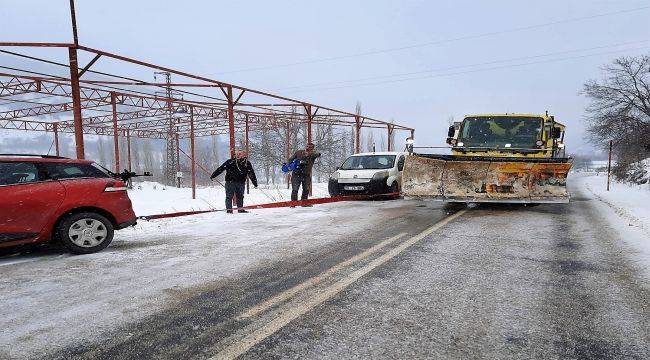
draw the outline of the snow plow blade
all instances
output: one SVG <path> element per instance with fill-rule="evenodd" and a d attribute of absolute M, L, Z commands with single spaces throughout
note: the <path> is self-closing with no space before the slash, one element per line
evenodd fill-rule
<path fill-rule="evenodd" d="M 492 157 L 474 157 L 451 155 L 439 155 L 418 154 L 406 157 L 403 174 L 402 189 L 404 196 L 414 198 L 428 198 L 450 202 L 464 202 L 468 203 L 483 202 L 508 203 L 569 203 L 569 195 L 566 188 L 566 178 L 571 166 L 568 158 L 514 158 Z"/>

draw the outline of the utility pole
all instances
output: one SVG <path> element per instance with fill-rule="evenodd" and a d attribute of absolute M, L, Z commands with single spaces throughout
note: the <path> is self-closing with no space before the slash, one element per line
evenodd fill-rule
<path fill-rule="evenodd" d="M 164 78 L 165 82 L 164 91 L 156 94 L 163 95 L 166 101 L 167 119 L 168 126 L 166 140 L 166 155 L 165 176 L 167 185 L 174 186 L 176 182 L 176 178 L 179 167 L 177 160 L 177 148 L 175 124 L 173 115 L 174 113 L 174 109 L 172 103 L 176 94 L 171 87 L 171 74 L 168 72 L 154 72 L 154 81 L 159 74 Z"/>
<path fill-rule="evenodd" d="M 613 140 L 610 140 L 609 143 L 609 151 L 608 160 L 607 179 L 607 186 L 606 190 L 609 191 L 610 191 L 611 168 L 612 156 L 613 144 Z"/>

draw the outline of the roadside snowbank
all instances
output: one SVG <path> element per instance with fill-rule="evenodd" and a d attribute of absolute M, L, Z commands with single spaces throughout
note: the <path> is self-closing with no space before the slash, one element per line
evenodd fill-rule
<path fill-rule="evenodd" d="M 196 199 L 192 199 L 192 188 L 185 187 L 181 188 L 171 187 L 155 182 L 139 182 L 134 184 L 133 189 L 128 192 L 133 204 L 134 210 L 137 216 L 141 216 L 186 211 L 217 209 L 225 209 L 225 189 L 220 186 L 197 188 Z M 249 205 L 290 200 L 291 191 L 283 183 L 278 185 L 260 185 L 257 190 L 251 186 L 250 193 L 244 196 L 245 205 Z M 313 183 L 313 198 L 328 197 L 327 183 Z"/>
<path fill-rule="evenodd" d="M 610 223 L 619 233 L 624 242 L 633 248 L 636 259 L 646 274 L 650 277 L 650 185 L 634 185 L 612 181 L 610 185 L 610 192 L 606 191 L 607 174 L 581 173 L 576 179 L 580 186 L 584 188 L 600 202 L 603 212 Z"/>

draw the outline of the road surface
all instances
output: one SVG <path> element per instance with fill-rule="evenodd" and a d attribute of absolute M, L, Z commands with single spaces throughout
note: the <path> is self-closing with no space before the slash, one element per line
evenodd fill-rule
<path fill-rule="evenodd" d="M 32 270 L 46 271 L 71 260 L 63 255 L 49 254 L 15 258 L 3 267 L 2 291 L 14 291 L 30 298 L 21 309 L 17 303 L 8 306 L 20 314 L 1 321 L 2 329 L 31 334 L 20 337 L 0 334 L 0 356 L 23 358 L 156 359 L 196 358 L 200 359 L 353 358 L 495 358 L 650 359 L 650 338 L 649 283 L 639 263 L 632 261 L 617 232 L 594 204 L 595 200 L 583 189 L 575 189 L 571 204 L 528 207 L 485 206 L 463 209 L 413 201 L 353 203 L 328 208 L 328 229 L 303 229 L 272 244 L 283 251 L 264 250 L 268 255 L 257 258 L 249 248 L 238 248 L 241 258 L 256 258 L 247 267 L 235 267 L 225 276 L 213 279 L 206 275 L 191 286 L 179 288 L 171 301 L 167 290 L 151 290 L 151 294 L 131 293 L 124 281 L 100 283 L 110 302 L 93 302 L 80 308 L 90 314 L 75 312 L 75 302 L 83 303 L 96 295 L 75 293 L 71 287 L 80 280 L 53 273 L 48 287 L 27 279 Z M 165 278 L 179 276 L 192 269 L 191 264 L 176 262 L 177 274 L 167 268 L 138 277 L 136 286 L 154 287 Z M 48 324 L 47 317 L 62 319 L 66 315 L 86 322 L 57 334 L 57 321 Z M 72 293 L 77 296 L 44 312 L 36 308 L 47 303 L 50 290 L 61 300 Z M 109 311 L 104 306 L 123 314 L 121 321 L 105 319 L 100 315 Z M 188 240 L 173 251 L 186 251 L 193 244 Z M 167 236 L 154 239 L 155 244 L 168 242 Z M 354 220 L 368 224 L 360 228 L 351 225 Z M 160 293 L 165 294 L 159 302 L 150 299 Z M 104 262 L 106 255 L 86 261 Z M 299 209 L 306 218 L 312 209 Z M 25 291 L 32 284 L 39 292 Z M 271 236 L 260 231 L 258 237 Z M 54 345 L 58 336 L 62 346 Z"/>

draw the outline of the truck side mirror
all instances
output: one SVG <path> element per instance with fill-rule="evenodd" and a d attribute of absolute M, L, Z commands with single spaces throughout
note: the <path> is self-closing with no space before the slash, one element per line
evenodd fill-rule
<path fill-rule="evenodd" d="M 450 138 L 454 137 L 456 129 L 454 125 L 451 125 L 448 130 L 448 137 Z"/>
<path fill-rule="evenodd" d="M 560 138 L 562 133 L 562 129 L 557 127 L 553 127 L 552 130 L 552 135 L 551 133 L 552 138 L 556 139 Z"/>

